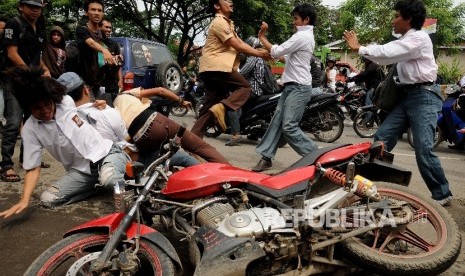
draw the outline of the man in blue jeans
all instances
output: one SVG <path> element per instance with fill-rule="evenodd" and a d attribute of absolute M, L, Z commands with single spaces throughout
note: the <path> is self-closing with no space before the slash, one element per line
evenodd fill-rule
<path fill-rule="evenodd" d="M 65 95 L 67 86 L 63 86 L 54 79 L 42 77 L 43 71 L 35 67 L 30 69 L 26 67 L 10 73 L 15 91 L 19 91 L 15 95 L 22 108 L 31 112 L 31 116 L 24 125 L 22 131 L 25 158 L 22 166 L 26 171 L 24 182 L 23 194 L 19 202 L 6 211 L 0 212 L 0 217 L 8 217 L 21 212 L 29 205 L 31 197 L 40 177 L 42 150 L 45 149 L 65 167 L 67 173 L 42 192 L 40 199 L 42 205 L 49 207 L 72 203 L 83 199 L 96 192 L 96 183 L 109 187 L 119 181 L 124 180 L 125 166 L 129 158 L 116 143 L 108 139 L 104 139 L 99 132 L 83 119 L 79 113 L 72 98 Z"/>
<path fill-rule="evenodd" d="M 432 152 L 438 113 L 441 111 L 442 105 L 439 86 L 433 82 L 437 79 L 437 67 L 433 53 L 433 45 L 427 33 L 421 30 L 426 17 L 426 10 L 424 4 L 419 0 L 401 0 L 394 5 L 395 16 L 392 22 L 394 32 L 403 36 L 399 39 L 382 45 L 361 46 L 354 31 L 344 31 L 344 37 L 349 47 L 365 57 L 381 65 L 393 64 L 397 63 L 398 76 L 403 97 L 387 117 L 376 133 L 374 139 L 385 142 L 387 151 L 391 151 L 396 145 L 398 137 L 410 126 L 413 133 L 416 159 L 420 173 L 431 193 L 433 199 L 443 206 L 450 205 L 452 200 L 452 194 L 439 159 Z"/>
<path fill-rule="evenodd" d="M 266 50 L 270 51 L 271 56 L 275 58 L 284 57 L 286 62 L 285 68 L 281 80 L 284 86 L 278 105 L 269 127 L 256 149 L 256 150 L 262 157 L 258 164 L 251 169 L 258 172 L 270 168 L 278 147 L 280 137 L 284 136 L 285 140 L 296 152 L 302 156 L 318 148 L 317 144 L 310 139 L 300 128 L 299 124 L 305 110 L 305 107 L 314 95 L 312 88 L 312 77 L 310 71 L 310 62 L 315 45 L 313 31 L 313 27 L 316 21 L 316 13 L 314 8 L 309 4 L 299 4 L 292 10 L 293 22 L 297 30 L 294 35 L 281 45 L 272 45 L 267 39 L 265 35 L 268 25 L 263 21 L 259 35 L 259 39 Z"/>

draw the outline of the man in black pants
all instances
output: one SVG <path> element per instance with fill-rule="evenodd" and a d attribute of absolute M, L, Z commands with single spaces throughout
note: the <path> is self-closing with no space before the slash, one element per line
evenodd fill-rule
<path fill-rule="evenodd" d="M 44 64 L 41 57 L 42 50 L 45 39 L 45 27 L 37 23 L 42 14 L 43 0 L 20 0 L 18 4 L 19 15 L 8 20 L 5 26 L 4 35 L 1 44 L 5 50 L 7 57 L 7 64 L 5 69 L 17 66 L 41 66 L 44 70 L 44 76 L 50 76 L 50 72 Z M 23 112 L 11 90 L 8 86 L 4 90 L 6 126 L 1 129 L 2 136 L 1 149 L 2 153 L 1 170 L 1 180 L 7 182 L 19 182 L 21 179 L 14 169 L 14 164 L 12 159 L 23 116 Z"/>
<path fill-rule="evenodd" d="M 116 97 L 118 93 L 123 87 L 122 68 L 121 64 L 122 62 L 122 58 L 119 44 L 111 40 L 110 38 L 112 31 L 112 23 L 107 19 L 103 19 L 101 22 L 101 30 L 104 36 L 104 42 L 110 52 L 113 56 L 115 64 L 108 64 L 102 67 L 102 75 L 103 77 L 101 85 L 105 88 L 105 93 L 100 95 L 99 98 L 106 100 L 108 105 L 113 106 L 113 102 Z"/>

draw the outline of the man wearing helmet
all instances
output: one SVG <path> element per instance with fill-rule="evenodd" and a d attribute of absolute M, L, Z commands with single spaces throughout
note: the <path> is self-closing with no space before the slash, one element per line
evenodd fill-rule
<path fill-rule="evenodd" d="M 328 57 L 327 61 L 326 74 L 326 86 L 332 90 L 333 91 L 335 91 L 336 87 L 336 79 L 337 71 L 335 66 L 336 62 L 335 58 L 333 57 Z"/>

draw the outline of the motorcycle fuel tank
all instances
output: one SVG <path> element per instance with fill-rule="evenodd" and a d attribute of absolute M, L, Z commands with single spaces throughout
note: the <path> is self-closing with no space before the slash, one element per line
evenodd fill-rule
<path fill-rule="evenodd" d="M 226 183 L 230 184 L 232 187 L 245 184 L 252 184 L 262 186 L 268 189 L 277 190 L 283 190 L 303 181 L 307 181 L 315 176 L 315 166 L 310 166 L 281 173 L 273 176 L 243 169 L 226 164 L 216 163 L 205 163 L 189 167 L 184 169 L 171 175 L 168 179 L 166 186 L 162 189 L 161 193 L 167 197 L 173 199 L 188 200 L 212 195 L 223 190 L 223 185 Z"/>

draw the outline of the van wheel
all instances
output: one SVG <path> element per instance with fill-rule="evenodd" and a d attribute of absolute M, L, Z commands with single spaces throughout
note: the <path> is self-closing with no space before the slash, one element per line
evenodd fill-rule
<path fill-rule="evenodd" d="M 170 61 L 164 61 L 157 66 L 156 75 L 155 77 L 156 85 L 162 87 L 166 88 L 170 90 L 176 94 L 180 93 L 183 87 L 183 83 L 180 66 L 174 62 Z"/>

